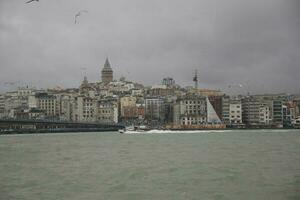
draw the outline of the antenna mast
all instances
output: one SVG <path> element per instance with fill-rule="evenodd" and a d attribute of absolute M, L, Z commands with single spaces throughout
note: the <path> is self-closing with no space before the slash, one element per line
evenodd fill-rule
<path fill-rule="evenodd" d="M 193 79 L 193 80 L 195 84 L 195 89 L 198 89 L 198 82 L 197 69 L 195 71 L 195 75 Z"/>

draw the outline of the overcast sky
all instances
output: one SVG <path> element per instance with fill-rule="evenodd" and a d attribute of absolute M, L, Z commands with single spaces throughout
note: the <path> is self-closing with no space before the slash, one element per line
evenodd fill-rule
<path fill-rule="evenodd" d="M 101 70 L 107 56 L 114 71 L 114 77 L 118 78 L 123 75 L 128 79 L 142 83 L 146 85 L 159 84 L 163 77 L 172 76 L 179 85 L 193 85 L 192 78 L 197 68 L 199 76 L 199 87 L 221 89 L 226 91 L 239 90 L 247 90 L 253 93 L 274 92 L 300 93 L 300 4 L 298 0 L 178 0 L 112 0 L 108 1 L 96 0 L 42 0 L 26 4 L 24 0 L 0 0 L 0 92 L 21 85 L 30 84 L 39 87 L 78 87 L 85 73 L 90 81 L 99 81 Z M 88 10 L 78 17 L 78 23 L 74 24 L 74 15 L 81 10 Z M 12 86 L 5 85 L 4 82 L 19 82 Z M 243 88 L 227 86 L 242 84 Z"/>

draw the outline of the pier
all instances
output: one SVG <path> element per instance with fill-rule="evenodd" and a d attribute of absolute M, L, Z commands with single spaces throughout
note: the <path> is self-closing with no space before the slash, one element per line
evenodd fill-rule
<path fill-rule="evenodd" d="M 35 133 L 44 132 L 42 133 L 51 132 L 76 132 L 80 131 L 80 132 L 103 131 L 116 131 L 120 129 L 124 128 L 124 126 L 119 124 L 109 123 L 101 123 L 93 122 L 95 123 L 83 122 L 60 121 L 44 120 L 26 120 L 4 119 L 0 119 L 0 131 L 2 134 L 15 133 Z"/>

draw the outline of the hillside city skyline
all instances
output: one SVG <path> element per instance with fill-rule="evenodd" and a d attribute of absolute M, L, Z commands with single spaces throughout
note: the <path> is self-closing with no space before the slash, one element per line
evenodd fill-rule
<path fill-rule="evenodd" d="M 268 92 L 269 90 L 265 88 L 265 92 L 260 92 L 256 93 L 251 85 L 247 82 L 228 82 L 228 84 L 220 87 L 221 88 L 213 88 L 205 87 L 204 88 L 205 84 L 201 83 L 201 78 L 199 82 L 199 77 L 201 77 L 201 72 L 199 75 L 197 69 L 191 72 L 191 76 L 189 81 L 185 85 L 181 85 L 180 82 L 174 79 L 170 76 L 161 77 L 161 81 L 146 85 L 142 81 L 140 82 L 130 79 L 124 75 L 118 73 L 118 71 L 114 70 L 114 74 L 115 74 L 112 81 L 126 80 L 127 81 L 141 84 L 146 87 L 150 87 L 154 86 L 161 85 L 164 78 L 171 78 L 181 87 L 194 87 L 194 83 L 193 79 L 197 70 L 198 82 L 199 88 L 206 89 L 217 90 L 225 94 L 234 95 L 243 95 L 250 94 L 254 95 L 261 94 L 294 94 L 298 95 L 300 92 L 292 93 L 285 91 L 274 91 Z M 2 88 L 0 89 L 0 93 L 3 93 L 16 90 L 20 88 L 33 88 L 45 90 L 50 89 L 65 89 L 78 88 L 84 78 L 87 78 L 89 82 L 97 83 L 102 81 L 101 72 L 102 68 L 109 62 L 109 66 L 111 67 L 109 57 L 106 57 L 103 66 L 100 66 L 96 73 L 87 73 L 87 68 L 83 67 L 78 70 L 82 72 L 79 79 L 77 85 L 67 87 L 68 84 L 55 84 L 42 87 L 38 85 L 34 84 L 34 82 L 9 81 L 1 81 Z M 98 79 L 90 79 L 90 77 L 94 77 L 98 75 Z M 266 87 L 263 84 L 262 87 Z M 95 74 L 93 76 L 90 74 Z"/>
<path fill-rule="evenodd" d="M 92 82 L 85 75 L 79 87 L 71 88 L 62 88 L 60 87 L 44 89 L 40 89 L 33 87 L 21 87 L 14 91 L 10 91 L 0 95 L 0 119 L 7 120 L 45 120 L 70 122 L 89 123 L 127 124 L 144 124 L 150 127 L 169 129 L 199 129 L 250 128 L 296 128 L 299 126 L 300 106 L 300 95 L 282 94 L 262 94 L 264 95 L 251 94 L 248 89 L 246 94 L 236 96 L 224 93 L 224 91 L 198 87 L 199 86 L 197 69 L 193 78 L 194 86 L 186 87 L 180 87 L 172 77 L 164 77 L 161 84 L 146 87 L 142 84 L 136 82 L 128 81 L 123 77 L 119 80 L 115 80 L 115 73 L 107 57 L 101 71 L 101 76 L 100 81 Z M 229 89 L 237 87 L 244 90 L 243 85 L 229 85 Z M 17 128 L 24 127 L 18 123 Z M 35 130 L 36 125 L 31 126 Z M 28 124 L 23 126 L 28 128 Z"/>

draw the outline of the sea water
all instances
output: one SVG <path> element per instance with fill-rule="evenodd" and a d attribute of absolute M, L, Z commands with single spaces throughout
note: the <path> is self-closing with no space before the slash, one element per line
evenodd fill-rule
<path fill-rule="evenodd" d="M 116 132 L 43 134 L 14 135 L 0 136 L 0 199 L 6 200 L 13 199 L 31 200 L 35 199 L 44 200 L 70 199 L 75 200 L 98 199 L 113 200 L 117 199 L 134 200 L 154 199 L 161 200 L 192 199 L 238 200 L 251 199 L 300 199 L 300 130 L 227 130 L 225 131 L 210 131 L 186 132 L 154 131 L 144 134 L 120 134 Z"/>

